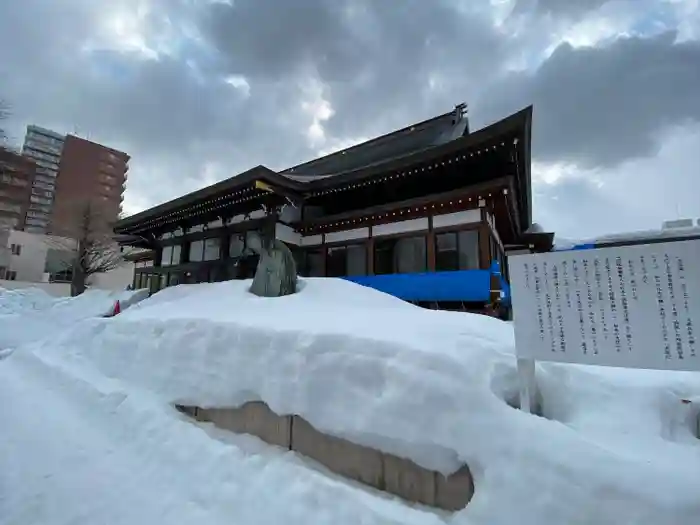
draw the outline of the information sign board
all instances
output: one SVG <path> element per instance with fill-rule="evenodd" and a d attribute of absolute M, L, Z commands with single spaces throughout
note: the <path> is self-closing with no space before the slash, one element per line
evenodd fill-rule
<path fill-rule="evenodd" d="M 700 239 L 669 242 L 512 256 L 509 260 L 514 326 L 518 358 L 634 368 L 700 371 L 700 349 L 698 345 L 698 331 L 700 327 Z"/>

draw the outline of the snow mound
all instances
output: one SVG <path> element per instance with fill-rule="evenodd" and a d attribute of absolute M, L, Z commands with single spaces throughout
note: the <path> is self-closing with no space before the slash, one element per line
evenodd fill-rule
<path fill-rule="evenodd" d="M 126 291 L 89 290 L 76 297 L 53 297 L 37 287 L 13 290 L 0 290 L 0 349 L 12 347 L 35 340 L 50 337 L 83 320 L 106 315 L 111 312 L 117 299 L 124 309 L 147 297 L 148 290 Z"/>
<path fill-rule="evenodd" d="M 32 311 L 40 311 L 50 308 L 56 303 L 57 299 L 38 288 L 6 289 L 0 287 L 0 315 L 4 315 Z"/>
<path fill-rule="evenodd" d="M 700 485 L 700 442 L 692 437 L 687 410 L 680 398 L 700 400 L 699 374 L 643 373 L 552 364 L 538 367 L 545 418 L 525 414 L 507 405 L 517 391 L 512 325 L 480 315 L 424 310 L 375 291 L 340 279 L 305 279 L 296 295 L 271 299 L 249 295 L 247 281 L 178 286 L 166 289 L 112 319 L 88 319 L 48 341 L 26 347 L 49 366 L 94 385 L 117 384 L 126 392 L 146 392 L 161 403 L 221 407 L 238 406 L 248 401 L 263 400 L 278 414 L 299 414 L 321 431 L 412 460 L 426 468 L 449 474 L 466 462 L 474 474 L 476 493 L 468 508 L 455 516 L 455 523 L 511 524 L 616 523 L 691 525 L 697 523 L 700 511 L 697 489 Z"/>

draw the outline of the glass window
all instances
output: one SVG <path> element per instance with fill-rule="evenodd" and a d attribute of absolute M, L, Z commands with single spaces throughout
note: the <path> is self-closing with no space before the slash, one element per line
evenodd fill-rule
<path fill-rule="evenodd" d="M 326 268 L 326 277 L 341 277 L 347 275 L 346 270 L 347 267 L 346 262 L 346 249 L 343 245 L 339 247 L 332 247 L 327 249 Z"/>
<path fill-rule="evenodd" d="M 306 252 L 306 262 L 305 275 L 311 277 L 321 277 L 325 275 L 324 262 L 324 249 L 313 249 Z"/>
<path fill-rule="evenodd" d="M 436 244 L 435 263 L 436 271 L 447 271 L 459 269 L 459 253 L 457 245 L 457 233 L 453 232 L 436 234 L 435 239 Z"/>
<path fill-rule="evenodd" d="M 173 248 L 172 246 L 167 246 L 162 249 L 161 260 L 161 266 L 167 266 L 171 265 L 172 260 Z"/>
<path fill-rule="evenodd" d="M 352 276 L 367 275 L 367 252 L 365 244 L 355 244 L 347 246 L 346 250 L 347 258 L 347 275 Z"/>
<path fill-rule="evenodd" d="M 218 260 L 220 257 L 220 238 L 209 238 L 204 240 L 204 254 L 203 259 L 206 261 Z"/>
<path fill-rule="evenodd" d="M 435 238 L 436 248 L 436 271 L 466 270 L 479 268 L 479 237 L 478 230 L 466 230 L 458 232 L 449 232 L 436 234 Z"/>
<path fill-rule="evenodd" d="M 401 238 L 396 241 L 394 257 L 396 273 L 402 273 L 423 272 L 427 270 L 427 252 L 426 239 L 423 235 L 419 237 L 413 237 Z"/>
<path fill-rule="evenodd" d="M 458 232 L 459 258 L 459 268 L 462 270 L 475 269 L 479 269 L 479 231 L 475 229 L 473 230 L 466 230 Z"/>
<path fill-rule="evenodd" d="M 167 287 L 168 279 L 168 274 L 166 273 L 160 275 L 159 284 L 159 289 L 163 289 Z"/>
<path fill-rule="evenodd" d="M 172 246 L 172 257 L 171 264 L 174 265 L 180 264 L 181 260 L 181 245 L 176 245 Z"/>
<path fill-rule="evenodd" d="M 199 240 L 191 242 L 190 246 L 189 255 L 189 262 L 199 262 L 203 260 L 204 250 L 204 241 Z"/>
<path fill-rule="evenodd" d="M 374 252 L 374 274 L 377 275 L 394 273 L 393 256 L 394 240 L 375 241 Z"/>
<path fill-rule="evenodd" d="M 427 252 L 426 239 L 423 235 L 414 237 L 406 237 L 395 239 L 388 239 L 375 241 L 375 249 L 374 260 L 375 264 L 374 273 L 378 274 L 401 273 L 410 273 L 425 272 L 427 269 Z"/>
<path fill-rule="evenodd" d="M 229 258 L 236 258 L 241 256 L 245 248 L 245 243 L 242 235 L 238 234 L 233 234 L 230 239 L 229 252 Z"/>

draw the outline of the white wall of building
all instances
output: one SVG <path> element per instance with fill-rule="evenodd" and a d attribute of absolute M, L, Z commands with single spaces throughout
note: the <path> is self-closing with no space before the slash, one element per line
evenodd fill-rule
<path fill-rule="evenodd" d="M 75 248 L 77 242 L 72 239 L 35 233 L 12 230 L 7 237 L 6 246 L 11 252 L 7 269 L 15 274 L 13 281 L 24 283 L 47 283 L 48 276 L 45 271 L 48 250 L 70 250 Z M 92 287 L 111 290 L 122 290 L 132 283 L 133 277 L 134 264 L 124 260 L 122 265 L 112 271 L 91 276 L 88 284 Z M 4 288 L 11 287 L 0 284 Z M 15 244 L 15 250 L 10 249 Z"/>

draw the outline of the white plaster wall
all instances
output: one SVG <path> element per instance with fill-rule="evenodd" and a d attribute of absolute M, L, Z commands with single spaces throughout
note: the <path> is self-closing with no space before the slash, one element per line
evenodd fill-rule
<path fill-rule="evenodd" d="M 122 265 L 112 271 L 100 274 L 95 274 L 90 277 L 90 286 L 94 288 L 117 291 L 120 290 L 124 290 L 133 283 L 134 271 L 135 266 L 134 263 L 125 261 Z"/>
<path fill-rule="evenodd" d="M 330 243 L 356 239 L 369 238 L 369 230 L 368 226 L 363 228 L 360 228 L 329 233 L 325 234 L 325 242 Z"/>
<path fill-rule="evenodd" d="M 426 217 L 407 220 L 379 225 L 373 227 L 372 232 L 373 237 L 413 231 L 418 231 L 427 230 L 429 227 L 429 219 Z"/>
<path fill-rule="evenodd" d="M 478 209 L 472 209 L 463 211 L 439 215 L 435 215 L 433 218 L 433 228 L 439 228 L 464 224 L 476 223 L 481 221 L 481 211 Z"/>
<path fill-rule="evenodd" d="M 276 223 L 275 234 L 276 239 L 298 246 L 301 244 L 301 235 L 292 228 L 291 227 L 281 223 Z"/>

